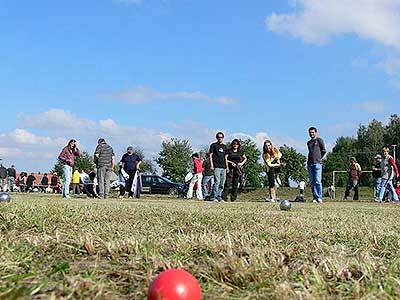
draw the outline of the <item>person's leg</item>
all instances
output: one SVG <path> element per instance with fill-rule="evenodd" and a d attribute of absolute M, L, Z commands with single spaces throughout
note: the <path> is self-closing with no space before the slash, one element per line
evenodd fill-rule
<path fill-rule="evenodd" d="M 70 197 L 69 192 L 69 187 L 71 182 L 72 176 L 72 167 L 71 167 L 67 165 L 63 165 L 63 171 L 64 181 L 62 189 L 62 195 L 64 198 L 68 198 Z"/>
<path fill-rule="evenodd" d="M 314 169 L 314 165 L 312 164 L 307 164 L 308 173 L 310 182 L 310 185 L 313 197 L 313 200 L 316 200 L 315 189 L 315 182 Z"/>
<path fill-rule="evenodd" d="M 203 196 L 201 183 L 202 183 L 203 176 L 201 173 L 194 175 L 197 176 L 197 188 L 196 193 L 197 197 L 199 200 L 203 200 Z"/>
<path fill-rule="evenodd" d="M 124 197 L 125 193 L 125 186 L 121 184 L 119 186 L 119 193 L 120 197 Z"/>
<path fill-rule="evenodd" d="M 220 191 L 217 198 L 220 200 L 222 200 L 222 192 L 223 192 L 226 179 L 227 176 L 226 169 L 222 169 L 220 179 L 220 187 L 219 185 Z"/>
<path fill-rule="evenodd" d="M 189 186 L 187 194 L 187 199 L 192 199 L 193 195 L 193 191 L 196 180 L 196 173 L 192 178 L 189 184 Z"/>
<path fill-rule="evenodd" d="M 379 196 L 377 200 L 380 202 L 383 200 L 385 193 L 386 189 L 387 179 L 383 179 L 382 177 L 379 188 Z"/>
<path fill-rule="evenodd" d="M 232 179 L 232 186 L 231 201 L 233 202 L 237 200 L 238 190 L 238 186 L 240 177 L 238 173 L 237 175 L 237 172 L 234 172 Z"/>
<path fill-rule="evenodd" d="M 353 200 L 359 200 L 359 181 L 357 181 L 353 183 L 354 187 L 353 185 L 354 193 Z"/>
<path fill-rule="evenodd" d="M 126 190 L 128 193 L 128 197 L 133 197 L 133 192 L 131 191 L 132 189 L 133 180 L 135 175 L 135 172 L 131 171 L 127 172 L 127 173 L 129 176 L 127 180 L 126 179 L 126 184 L 125 186 Z"/>
<path fill-rule="evenodd" d="M 209 194 L 210 199 L 216 198 L 215 197 L 214 191 L 215 181 L 215 177 L 213 176 L 209 176 L 211 177 L 209 182 L 209 186 L 210 196 Z"/>
<path fill-rule="evenodd" d="M 112 171 L 111 168 L 105 168 L 105 180 L 104 185 L 105 183 L 105 189 L 104 198 L 107 198 L 109 196 L 110 188 L 111 175 Z"/>
<path fill-rule="evenodd" d="M 214 171 L 214 183 L 213 194 L 211 198 L 211 200 L 215 200 L 218 196 L 219 192 L 219 188 L 221 180 L 221 170 L 223 170 L 224 169 L 216 168 Z"/>
<path fill-rule="evenodd" d="M 375 200 L 379 199 L 380 185 L 382 178 L 378 177 L 380 178 L 374 178 L 374 183 L 375 189 L 374 198 Z"/>
<path fill-rule="evenodd" d="M 387 186 L 390 192 L 392 199 L 392 201 L 398 202 L 399 200 L 398 196 L 393 185 L 393 180 L 389 180 Z"/>
<path fill-rule="evenodd" d="M 348 200 L 348 198 L 350 194 L 350 190 L 351 190 L 353 185 L 353 181 L 350 179 L 348 179 L 346 186 L 344 197 L 344 200 Z"/>
<path fill-rule="evenodd" d="M 272 168 L 271 167 L 267 173 L 268 180 L 269 194 L 271 201 L 274 201 L 276 197 L 275 192 L 275 178 L 274 169 Z"/>
<path fill-rule="evenodd" d="M 322 185 L 322 164 L 317 163 L 316 165 L 315 163 L 315 181 L 316 191 L 317 201 L 322 202 L 322 194 L 323 190 Z"/>
<path fill-rule="evenodd" d="M 99 194 L 100 198 L 104 198 L 104 196 L 105 190 L 104 192 L 105 184 L 105 168 L 103 167 L 99 167 L 97 170 L 97 178 L 99 189 Z"/>
<path fill-rule="evenodd" d="M 228 196 L 231 191 L 232 185 L 232 177 L 230 172 L 229 174 L 227 174 L 224 186 L 221 197 L 224 201 L 228 201 Z"/>

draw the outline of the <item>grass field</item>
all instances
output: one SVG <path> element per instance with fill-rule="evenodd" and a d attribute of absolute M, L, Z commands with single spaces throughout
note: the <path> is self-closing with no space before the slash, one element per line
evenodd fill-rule
<path fill-rule="evenodd" d="M 183 268 L 191 272 L 200 282 L 205 299 L 400 299 L 400 244 L 399 233 L 400 205 L 390 203 L 380 204 L 369 202 L 326 202 L 321 205 L 311 203 L 295 204 L 290 212 L 279 211 L 279 204 L 258 201 L 265 195 L 265 190 L 241 195 L 239 203 L 215 203 L 146 196 L 141 200 L 88 200 L 83 198 L 65 201 L 54 195 L 24 194 L 13 194 L 12 202 L 0 205 L 0 299 L 146 299 L 147 289 L 152 279 L 161 271 L 168 268 Z M 283 190 L 280 197 L 292 197 L 294 192 Z M 367 190 L 362 196 L 367 200 Z"/>

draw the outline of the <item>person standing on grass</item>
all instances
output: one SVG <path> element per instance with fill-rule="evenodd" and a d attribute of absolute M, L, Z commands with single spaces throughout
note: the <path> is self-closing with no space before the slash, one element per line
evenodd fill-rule
<path fill-rule="evenodd" d="M 7 192 L 8 190 L 8 183 L 7 170 L 3 165 L 1 161 L 0 162 L 0 188 L 2 192 Z"/>
<path fill-rule="evenodd" d="M 345 192 L 344 196 L 344 200 L 348 200 L 348 198 L 350 194 L 351 189 L 354 189 L 354 193 L 353 200 L 359 200 L 359 184 L 361 173 L 361 167 L 358 163 L 355 157 L 351 157 L 350 160 L 350 165 L 347 171 L 349 178 L 347 183 Z"/>
<path fill-rule="evenodd" d="M 70 192 L 69 188 L 72 178 L 72 171 L 74 166 L 75 160 L 76 157 L 80 157 L 81 154 L 79 149 L 77 148 L 75 139 L 71 139 L 68 143 L 66 147 L 64 147 L 58 157 L 58 158 L 63 164 L 62 168 L 63 172 L 63 176 L 64 182 L 62 188 L 62 197 L 68 199 L 70 198 Z"/>
<path fill-rule="evenodd" d="M 375 164 L 373 168 L 372 169 L 372 175 L 374 179 L 374 185 L 375 189 L 374 198 L 375 200 L 379 199 L 379 192 L 380 184 L 382 180 L 381 168 L 382 156 L 379 154 L 378 153 L 375 157 Z"/>
<path fill-rule="evenodd" d="M 317 136 L 317 128 L 311 126 L 308 131 L 311 139 L 307 143 L 308 150 L 308 154 L 307 167 L 312 190 L 313 198 L 313 203 L 322 203 L 322 159 L 326 153 L 325 145 L 323 139 Z"/>
<path fill-rule="evenodd" d="M 15 165 L 12 165 L 11 167 L 7 169 L 8 183 L 9 190 L 12 192 L 14 191 L 14 187 L 16 184 L 16 178 L 17 178 L 16 174 L 16 170 Z"/>
<path fill-rule="evenodd" d="M 128 179 L 126 179 L 125 184 L 125 191 L 128 191 L 128 198 L 133 198 L 134 194 L 132 190 L 132 185 L 135 177 L 136 171 L 140 170 L 140 166 L 142 162 L 142 160 L 135 152 L 134 154 L 134 149 L 131 145 L 127 147 L 127 152 L 123 155 L 119 163 L 119 164 L 128 175 Z"/>
<path fill-rule="evenodd" d="M 115 156 L 113 148 L 107 144 L 104 138 L 99 138 L 97 146 L 94 153 L 94 161 L 96 165 L 97 169 L 97 178 L 99 190 L 99 194 L 100 198 L 106 199 L 109 195 L 110 187 L 111 175 L 114 170 L 115 160 Z"/>
<path fill-rule="evenodd" d="M 278 148 L 274 147 L 270 140 L 265 140 L 263 148 L 263 159 L 265 163 L 268 180 L 269 193 L 270 199 L 266 199 L 267 202 L 276 202 L 276 177 L 279 172 L 279 168 L 285 165 L 283 162 L 281 162 L 282 155 Z"/>
<path fill-rule="evenodd" d="M 381 163 L 382 179 L 379 188 L 379 194 L 378 199 L 374 200 L 377 202 L 382 202 L 387 188 L 391 194 L 393 202 L 398 202 L 399 199 L 393 185 L 393 179 L 399 177 L 399 172 L 396 164 L 393 157 L 389 153 L 390 151 L 388 147 L 384 147 L 382 150 L 383 156 Z"/>
<path fill-rule="evenodd" d="M 75 195 L 79 195 L 81 194 L 80 185 L 80 171 L 77 169 L 75 169 L 73 173 L 72 180 L 72 186 L 73 194 Z"/>
<path fill-rule="evenodd" d="M 216 135 L 217 142 L 211 144 L 209 152 L 210 156 L 211 168 L 214 172 L 214 180 L 215 178 L 214 184 L 213 197 L 209 200 L 223 202 L 225 201 L 222 198 L 222 194 L 225 184 L 226 176 L 229 171 L 226 159 L 227 149 L 226 145 L 223 143 L 224 135 L 222 132 L 218 132 Z"/>
<path fill-rule="evenodd" d="M 202 164 L 203 164 L 200 158 L 198 153 L 193 153 L 195 154 L 192 154 L 193 163 L 194 165 L 193 176 L 190 182 L 187 195 L 187 199 L 191 199 L 193 196 L 193 190 L 196 183 L 197 183 L 197 186 L 196 195 L 199 200 L 203 200 L 202 188 L 201 185 L 203 176 L 202 171 L 203 173 L 203 168 Z"/>
<path fill-rule="evenodd" d="M 213 196 L 214 182 L 214 170 L 211 169 L 210 153 L 208 153 L 207 156 L 206 160 L 204 160 L 203 165 L 203 171 L 202 190 L 203 196 L 205 200 L 209 200 L 214 197 Z M 207 184 L 209 188 L 209 190 L 207 190 L 207 189 Z"/>
<path fill-rule="evenodd" d="M 238 139 L 234 139 L 231 143 L 231 149 L 228 150 L 226 156 L 226 160 L 228 164 L 228 168 L 229 172 L 226 179 L 222 197 L 224 201 L 228 201 L 228 195 L 231 194 L 231 202 L 237 201 L 238 188 L 239 182 L 242 175 L 243 174 L 241 168 L 247 161 L 247 157 L 242 151 L 240 142 Z"/>

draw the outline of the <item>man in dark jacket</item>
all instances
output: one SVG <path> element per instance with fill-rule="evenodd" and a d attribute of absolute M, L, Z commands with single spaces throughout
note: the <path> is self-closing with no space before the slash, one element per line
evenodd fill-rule
<path fill-rule="evenodd" d="M 8 185 L 7 170 L 2 164 L 2 162 L 0 162 L 0 188 L 2 192 L 4 192 L 8 191 Z"/>
<path fill-rule="evenodd" d="M 9 190 L 12 192 L 14 189 L 15 184 L 16 186 L 16 178 L 17 178 L 16 174 L 16 170 L 15 165 L 12 165 L 11 167 L 7 169 L 8 183 Z"/>
<path fill-rule="evenodd" d="M 308 155 L 307 166 L 311 185 L 314 203 L 322 203 L 322 159 L 326 153 L 324 142 L 321 138 L 317 136 L 317 129 L 314 127 L 310 127 L 308 131 L 311 139 L 307 143 L 308 151 Z"/>

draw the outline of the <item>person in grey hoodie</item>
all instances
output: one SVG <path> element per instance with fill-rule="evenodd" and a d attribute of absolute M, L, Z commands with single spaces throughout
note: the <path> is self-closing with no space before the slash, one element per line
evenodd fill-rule
<path fill-rule="evenodd" d="M 311 139 L 307 142 L 308 152 L 307 168 L 308 170 L 311 187 L 312 188 L 313 200 L 314 203 L 322 203 L 322 159 L 326 153 L 324 142 L 321 138 L 317 136 L 317 129 L 314 127 L 310 127 L 308 131 Z"/>

